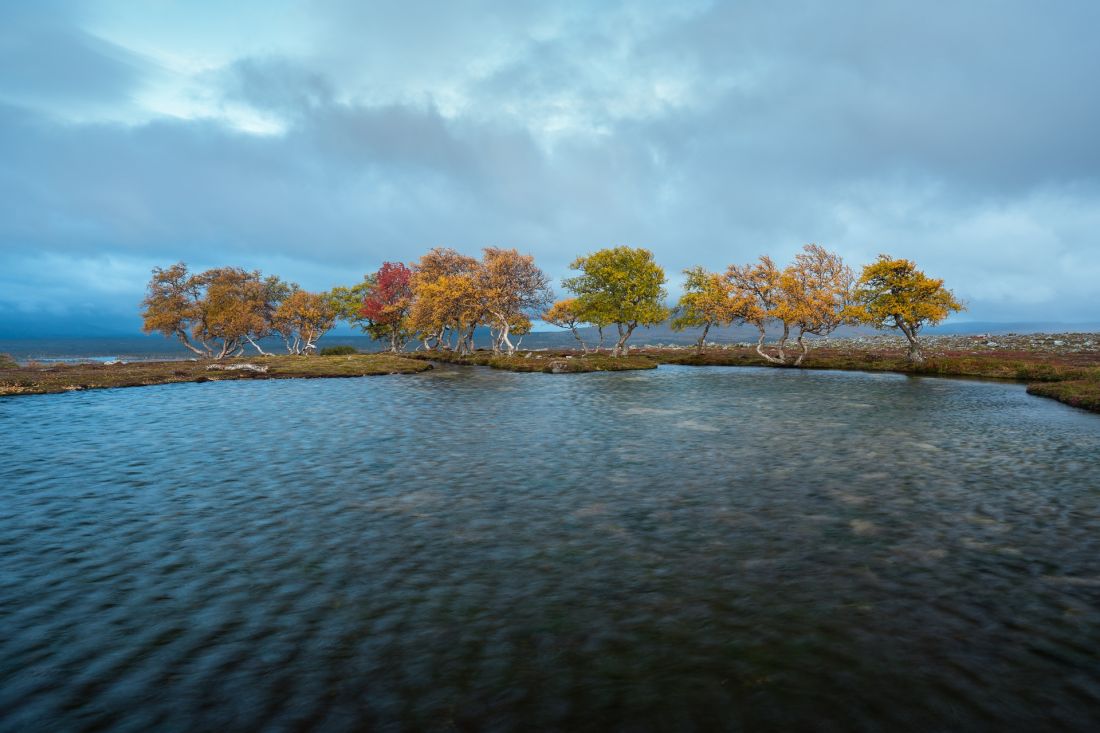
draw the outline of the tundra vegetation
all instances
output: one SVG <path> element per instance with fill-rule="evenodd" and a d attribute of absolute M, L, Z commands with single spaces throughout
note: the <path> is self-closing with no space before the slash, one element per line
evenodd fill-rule
<path fill-rule="evenodd" d="M 571 262 L 576 274 L 561 281 L 570 295 L 555 302 L 548 278 L 531 257 L 514 249 L 484 248 L 479 259 L 442 246 L 429 250 L 413 263 L 387 262 L 355 284 L 312 293 L 280 278 L 231 266 L 193 273 L 182 263 L 153 270 L 142 305 L 143 329 L 176 339 L 200 359 L 199 366 L 96 365 L 33 367 L 0 358 L 0 394 L 213 379 L 288 376 L 343 376 L 428 369 L 430 361 L 478 364 L 517 371 L 572 372 L 652 368 L 660 363 L 743 365 L 764 363 L 790 367 L 888 370 L 924 374 L 1000 377 L 1032 382 L 1031 392 L 1100 411 L 1100 364 L 1063 363 L 1052 355 L 1021 354 L 1017 360 L 962 353 L 925 355 L 919 333 L 964 307 L 941 280 L 928 276 L 910 260 L 881 255 L 857 276 L 838 254 L 809 243 L 784 266 L 767 256 L 715 272 L 696 266 L 683 271 L 682 297 L 671 307 L 666 303 L 666 275 L 648 250 L 621 246 L 596 251 Z M 906 353 L 855 353 L 830 346 L 811 356 L 809 336 L 826 337 L 843 325 L 864 325 L 904 335 Z M 694 353 L 627 350 L 635 330 L 670 319 L 672 329 L 700 329 Z M 318 356 L 318 340 L 341 319 L 386 345 L 390 361 L 345 349 Z M 581 352 L 516 353 L 536 318 L 570 331 Z M 735 325 L 756 327 L 756 344 L 742 348 L 704 350 L 712 328 Z M 479 328 L 489 333 L 490 350 L 475 350 L 474 335 Z M 273 357 L 262 344 L 281 339 L 288 356 Z M 615 325 L 617 336 L 611 349 L 604 349 L 604 330 Z M 312 366 L 293 366 L 298 356 L 311 356 Z M 254 365 L 239 362 L 250 347 Z M 598 341 L 585 341 L 589 328 L 599 333 Z"/>

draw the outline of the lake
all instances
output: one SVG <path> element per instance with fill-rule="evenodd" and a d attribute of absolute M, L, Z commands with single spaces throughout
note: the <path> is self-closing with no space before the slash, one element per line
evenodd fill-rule
<path fill-rule="evenodd" d="M 418 376 L 177 385 L 0 399 L 0 730 L 321 730 L 392 729 L 563 730 L 1096 730 L 1100 721 L 1100 417 L 1027 395 L 1021 385 L 876 374 L 664 366 L 649 372 L 556 376 L 453 367 Z"/>

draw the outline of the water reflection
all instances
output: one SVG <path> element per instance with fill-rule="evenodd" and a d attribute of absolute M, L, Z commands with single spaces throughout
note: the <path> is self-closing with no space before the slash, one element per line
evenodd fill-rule
<path fill-rule="evenodd" d="M 663 367 L 655 372 L 558 377 L 458 369 L 413 377 L 187 385 L 0 400 L 0 729 L 371 729 L 375 728 L 624 729 L 738 728 L 769 729 L 1087 729 L 1100 723 L 1100 418 L 1026 395 L 1015 385 L 841 373 Z"/>

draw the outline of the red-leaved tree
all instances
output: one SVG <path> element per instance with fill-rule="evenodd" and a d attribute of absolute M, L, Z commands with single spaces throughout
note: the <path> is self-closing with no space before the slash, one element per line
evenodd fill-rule
<path fill-rule="evenodd" d="M 377 340 L 388 338 L 390 342 L 390 350 L 394 352 L 402 351 L 410 336 L 408 317 L 413 301 L 413 293 L 411 285 L 412 270 L 401 262 L 384 262 L 373 278 L 373 284 L 368 294 L 364 299 L 359 315 L 368 321 L 367 332 Z"/>

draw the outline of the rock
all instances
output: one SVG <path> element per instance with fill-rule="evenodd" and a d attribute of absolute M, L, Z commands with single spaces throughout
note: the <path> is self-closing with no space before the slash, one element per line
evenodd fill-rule
<path fill-rule="evenodd" d="M 246 371 L 256 373 L 266 373 L 269 367 L 265 365 L 262 366 L 249 363 L 243 364 L 232 364 L 228 365 L 220 364 L 211 364 L 206 367 L 207 370 L 236 371 Z"/>
<path fill-rule="evenodd" d="M 569 364 L 565 360 L 559 359 L 555 359 L 550 361 L 547 365 L 551 373 L 557 374 L 569 372 Z"/>

